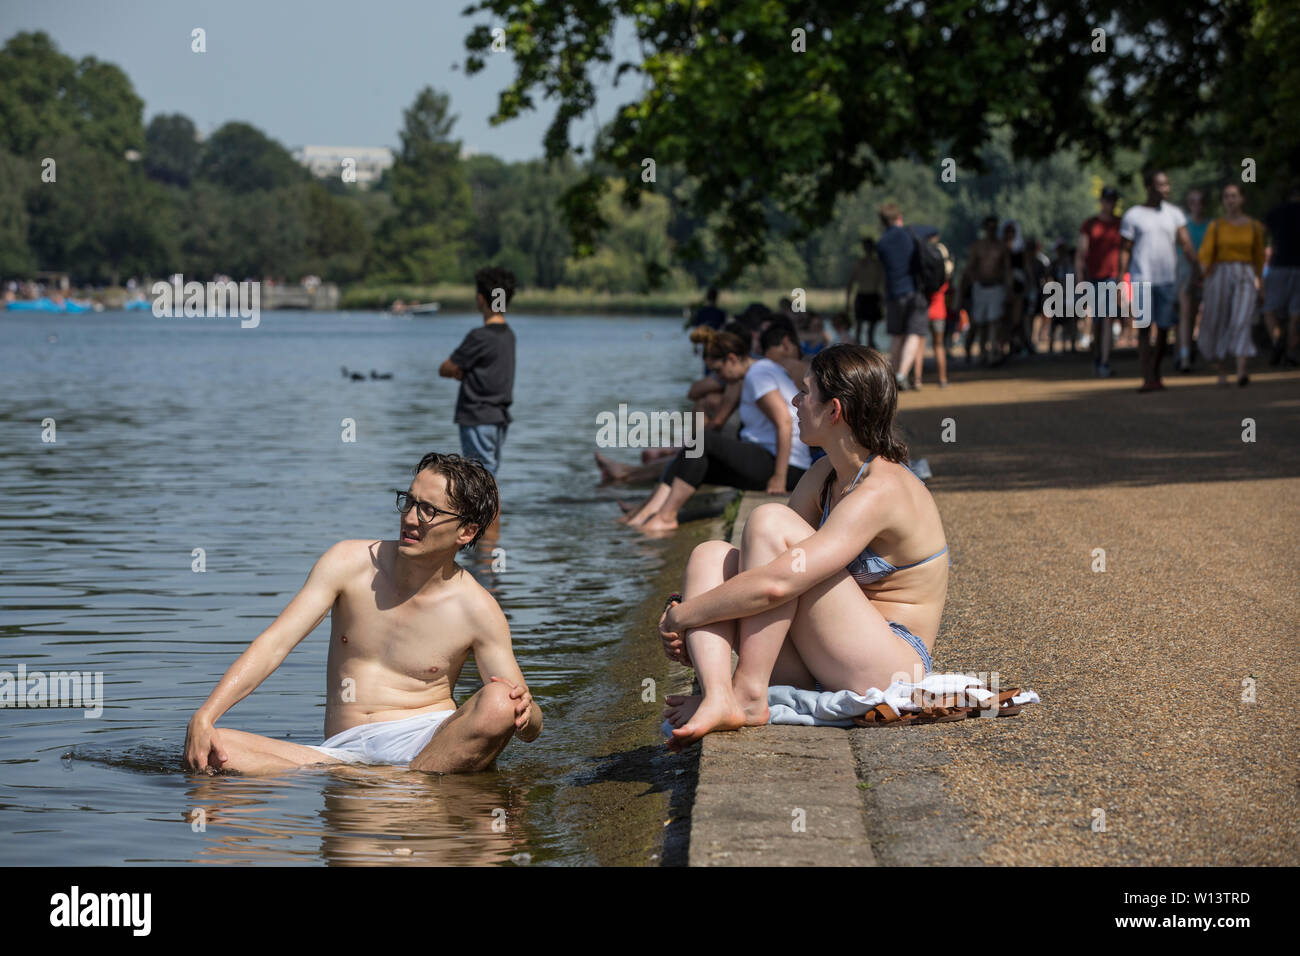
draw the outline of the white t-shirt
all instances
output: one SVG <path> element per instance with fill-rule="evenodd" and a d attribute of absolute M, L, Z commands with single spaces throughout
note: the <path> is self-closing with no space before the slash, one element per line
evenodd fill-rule
<path fill-rule="evenodd" d="M 1185 215 L 1178 207 L 1164 200 L 1158 210 L 1143 204 L 1130 207 L 1123 215 L 1120 226 L 1120 237 L 1133 241 L 1129 270 L 1133 281 L 1145 281 L 1155 284 L 1175 283 L 1177 277 L 1178 259 L 1180 252 L 1177 246 L 1177 231 L 1186 224 Z"/>
<path fill-rule="evenodd" d="M 742 426 L 739 433 L 740 440 L 755 442 L 775 456 L 776 452 L 777 432 L 775 424 L 757 404 L 759 399 L 773 390 L 779 390 L 791 419 L 792 429 L 792 442 L 788 465 L 806 470 L 811 464 L 811 451 L 800 439 L 796 414 L 791 402 L 798 389 L 783 367 L 774 361 L 765 358 L 755 360 L 744 377 L 739 412 Z"/>

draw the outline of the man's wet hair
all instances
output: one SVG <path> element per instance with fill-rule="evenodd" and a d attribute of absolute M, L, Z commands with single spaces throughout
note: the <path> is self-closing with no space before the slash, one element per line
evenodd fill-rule
<path fill-rule="evenodd" d="M 493 304 L 496 289 L 500 289 L 504 291 L 507 306 L 514 296 L 517 286 L 517 281 L 514 273 L 504 267 L 496 266 L 488 266 L 478 270 L 475 275 L 476 291 L 484 296 L 489 308 L 495 308 Z"/>
<path fill-rule="evenodd" d="M 478 525 L 478 532 L 461 550 L 472 551 L 481 537 L 497 516 L 499 509 L 499 493 L 495 479 L 481 461 L 459 455 L 430 452 L 423 457 L 414 470 L 414 476 L 427 469 L 443 476 L 447 483 L 447 496 L 451 511 L 461 516 L 460 528 L 467 524 Z"/>
<path fill-rule="evenodd" d="M 719 294 L 717 288 L 712 286 L 707 289 L 705 298 L 708 303 L 716 305 Z"/>

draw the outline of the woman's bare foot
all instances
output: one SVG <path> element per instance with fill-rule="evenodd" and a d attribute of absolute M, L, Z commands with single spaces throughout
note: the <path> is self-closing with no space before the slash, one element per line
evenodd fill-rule
<path fill-rule="evenodd" d="M 693 712 L 687 718 L 687 722 L 674 730 L 667 743 L 670 750 L 678 751 L 711 732 L 737 730 L 746 725 L 746 714 L 729 694 L 723 699 L 721 694 L 713 694 L 698 700 Z M 690 705 L 682 703 L 679 707 Z"/>
<path fill-rule="evenodd" d="M 629 471 L 629 467 L 602 455 L 596 451 L 595 456 L 596 463 L 601 475 L 601 484 L 615 483 L 623 480 Z"/>
<path fill-rule="evenodd" d="M 659 514 L 655 514 L 635 525 L 631 520 L 627 523 L 650 535 L 660 535 L 671 534 L 679 527 L 676 520 L 665 519 Z"/>
<path fill-rule="evenodd" d="M 662 716 L 667 721 L 675 728 L 681 727 L 690 720 L 697 710 L 702 699 L 702 695 L 691 694 L 693 695 L 668 695 L 665 699 L 665 705 Z"/>
<path fill-rule="evenodd" d="M 703 698 L 699 695 L 667 695 L 662 716 L 675 728 L 683 726 L 689 722 L 698 709 Z M 745 716 L 745 726 L 759 726 L 767 724 L 770 719 L 770 711 L 765 700 L 748 703 L 736 702 Z"/>
<path fill-rule="evenodd" d="M 635 509 L 626 509 L 624 514 L 616 520 L 620 523 L 633 527 L 639 528 L 646 522 L 654 518 L 655 512 L 647 510 L 646 506 Z M 625 507 L 624 503 L 620 501 L 620 508 Z"/>

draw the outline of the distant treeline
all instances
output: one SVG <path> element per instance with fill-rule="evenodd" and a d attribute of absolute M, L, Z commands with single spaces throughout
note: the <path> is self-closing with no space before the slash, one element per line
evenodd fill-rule
<path fill-rule="evenodd" d="M 281 145 L 247 123 L 228 122 L 200 143 L 193 122 L 182 114 L 156 115 L 145 127 L 142 103 L 122 69 L 89 57 L 75 62 L 40 33 L 17 33 L 0 51 L 0 244 L 0 278 L 27 278 L 39 271 L 68 272 L 76 284 L 118 284 L 131 275 L 296 279 L 313 274 L 327 281 L 367 285 L 468 283 L 477 267 L 490 262 L 512 268 L 524 287 L 585 289 L 607 294 L 702 288 L 721 272 L 722 263 L 709 239 L 710 223 L 691 219 L 683 200 L 693 185 L 672 168 L 658 168 L 653 189 L 634 212 L 622 207 L 618 181 L 602 201 L 611 226 L 588 257 L 576 258 L 557 198 L 589 170 L 579 160 L 507 162 L 486 155 L 462 159 L 447 98 L 426 87 L 407 110 L 394 165 L 369 191 L 335 178 L 316 180 Z M 1123 155 L 1110 170 L 1083 165 L 1071 150 L 1034 164 L 1014 160 L 1004 139 L 995 138 L 986 151 L 984 173 L 954 169 L 955 181 L 943 181 L 942 169 L 909 162 L 890 163 L 885 186 L 864 188 L 840 201 L 833 218 L 807 239 L 791 243 L 787 224 L 771 216 L 766 263 L 746 270 L 738 289 L 836 288 L 845 284 L 861 237 L 881 232 L 874 210 L 887 198 L 899 203 L 909 224 L 933 224 L 958 260 L 986 214 L 1018 220 L 1026 236 L 1039 238 L 1048 249 L 1056 238 L 1072 240 L 1104 182 L 1117 183 L 1126 203 L 1141 201 L 1138 154 Z M 1178 202 L 1187 186 L 1211 184 L 1213 169 L 1171 171 Z M 702 255 L 688 263 L 676 260 L 673 249 L 692 236 L 703 236 Z"/>

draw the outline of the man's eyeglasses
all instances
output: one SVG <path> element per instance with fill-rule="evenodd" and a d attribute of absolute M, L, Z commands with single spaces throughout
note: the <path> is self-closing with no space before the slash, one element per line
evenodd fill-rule
<path fill-rule="evenodd" d="M 408 492 L 393 489 L 396 496 L 396 507 L 399 512 L 404 515 L 410 511 L 412 507 L 418 506 L 417 516 L 422 524 L 428 524 L 435 520 L 439 514 L 445 514 L 463 520 L 463 516 L 437 507 L 427 502 L 417 500 Z"/>

